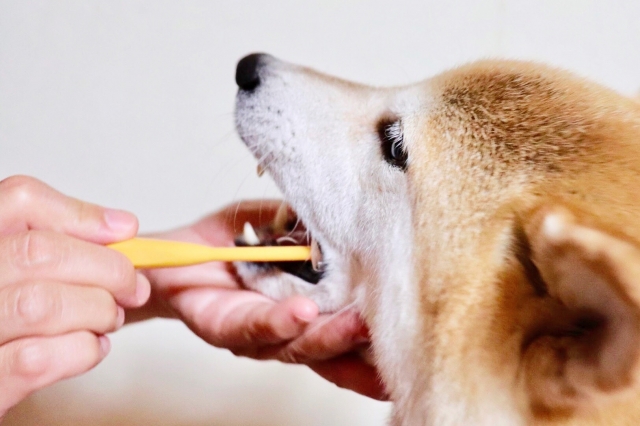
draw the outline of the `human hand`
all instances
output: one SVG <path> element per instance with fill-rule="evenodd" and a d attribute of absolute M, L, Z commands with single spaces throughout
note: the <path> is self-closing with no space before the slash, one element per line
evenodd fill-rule
<path fill-rule="evenodd" d="M 277 303 L 258 293 L 241 288 L 232 265 L 220 261 L 182 268 L 153 269 L 145 272 L 152 283 L 152 302 L 137 313 L 127 314 L 127 318 L 146 317 L 153 315 L 180 318 L 199 336 L 214 346 L 230 349 L 234 354 L 260 359 L 277 359 L 285 362 L 304 363 L 322 376 L 340 386 L 374 398 L 385 399 L 385 394 L 374 368 L 363 361 L 355 351 L 368 345 L 367 331 L 356 313 L 348 311 L 335 315 L 318 315 L 317 306 L 311 300 L 298 296 Z M 280 202 L 246 201 L 226 208 L 190 226 L 173 231 L 154 235 L 154 237 L 218 246 L 230 246 L 246 221 L 258 226 L 271 221 Z"/>
<path fill-rule="evenodd" d="M 97 365 L 108 353 L 111 344 L 104 334 L 116 330 L 124 323 L 124 307 L 136 307 L 145 303 L 150 293 L 149 283 L 142 274 L 137 274 L 129 261 L 122 255 L 102 245 L 133 237 L 137 231 L 137 219 L 129 213 L 107 209 L 65 196 L 36 179 L 22 176 L 14 176 L 0 181 L 0 421 L 9 409 L 33 392 L 63 379 L 83 373 Z"/>

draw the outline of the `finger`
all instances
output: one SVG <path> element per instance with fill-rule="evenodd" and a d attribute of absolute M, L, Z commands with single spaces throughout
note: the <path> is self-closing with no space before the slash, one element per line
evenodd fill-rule
<path fill-rule="evenodd" d="M 276 303 L 260 294 L 244 290 L 201 288 L 185 289 L 170 297 L 171 306 L 181 314 L 186 323 L 199 335 L 212 345 L 236 350 L 249 349 L 241 354 L 250 355 L 250 351 L 262 345 L 273 344 L 289 340 L 300 335 L 309 322 L 317 316 L 317 306 L 311 301 L 302 297 L 295 297 Z"/>
<path fill-rule="evenodd" d="M 361 394 L 378 400 L 385 401 L 389 399 L 387 394 L 376 370 L 373 366 L 367 364 L 356 354 L 349 354 L 327 361 L 316 362 L 309 364 L 310 368 L 322 377 L 342 388 L 349 389 Z"/>
<path fill-rule="evenodd" d="M 220 288 L 238 289 L 238 282 L 236 277 L 230 264 L 219 262 L 210 262 L 202 264 L 176 268 L 156 268 L 143 271 L 154 284 L 154 291 L 166 296 L 166 293 L 176 288 L 188 288 L 200 286 L 210 288 L 213 286 Z"/>
<path fill-rule="evenodd" d="M 259 357 L 275 358 L 287 363 L 305 363 L 333 358 L 353 350 L 369 340 L 366 327 L 356 312 L 352 311 L 347 311 L 331 316 L 320 316 L 315 322 L 311 323 L 303 335 L 281 348 L 277 352 L 273 352 L 273 348 L 265 348 L 260 352 Z"/>
<path fill-rule="evenodd" d="M 130 238 L 137 233 L 138 224 L 135 216 L 130 213 L 118 210 L 108 209 L 72 198 L 64 195 L 38 180 L 34 178 L 23 176 L 13 176 L 0 181 L 0 235 L 7 235 L 13 233 L 32 229 L 56 231 L 100 244 L 105 244 Z"/>
<path fill-rule="evenodd" d="M 245 316 L 239 311 L 237 315 L 238 321 L 242 321 L 242 316 L 246 318 L 244 335 L 248 338 L 248 346 L 261 345 L 269 345 L 292 339 L 301 335 L 310 321 L 318 315 L 318 307 L 311 301 L 301 296 L 295 296 L 274 304 L 261 304 L 254 309 L 248 309 Z"/>
<path fill-rule="evenodd" d="M 48 231 L 27 231 L 10 235 L 0 239 L 0 274 L 2 286 L 28 281 L 48 280 L 81 285 L 90 285 L 104 288 L 114 295 L 119 304 L 127 307 L 140 306 L 149 297 L 148 281 L 139 279 L 130 261 L 122 254 L 103 246 L 83 241 L 66 235 Z"/>
<path fill-rule="evenodd" d="M 75 331 L 86 330 L 101 334 L 114 331 L 124 324 L 124 310 L 117 305 L 112 295 L 105 290 L 98 287 L 78 286 L 46 281 L 41 281 L 0 288 L 0 325 L 0 345 L 18 338 L 64 334 Z"/>
<path fill-rule="evenodd" d="M 33 392 L 63 379 L 75 376 L 85 372 L 97 365 L 106 355 L 111 347 L 108 338 L 104 336 L 99 337 L 90 332 L 80 331 L 59 336 L 19 339 L 6 344 L 0 347 L 0 417 L 4 414 L 7 410 Z"/>

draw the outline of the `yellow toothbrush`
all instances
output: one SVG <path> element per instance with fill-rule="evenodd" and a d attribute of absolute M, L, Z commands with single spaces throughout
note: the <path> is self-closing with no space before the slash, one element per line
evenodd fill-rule
<path fill-rule="evenodd" d="M 237 261 L 266 262 L 289 261 L 302 261 L 310 259 L 311 248 L 306 246 L 280 246 L 212 247 L 192 243 L 142 238 L 135 238 L 128 240 L 108 245 L 108 247 L 120 252 L 130 259 L 136 268 L 153 268 L 185 266 L 214 261 L 222 261 L 226 262 Z"/>

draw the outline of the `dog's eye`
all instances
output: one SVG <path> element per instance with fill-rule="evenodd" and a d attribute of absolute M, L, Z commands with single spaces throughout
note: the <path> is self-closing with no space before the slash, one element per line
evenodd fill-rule
<path fill-rule="evenodd" d="M 408 157 L 403 144 L 403 134 L 400 120 L 392 122 L 388 121 L 383 121 L 379 123 L 378 132 L 381 143 L 382 153 L 385 160 L 389 164 L 402 170 L 406 170 Z"/>

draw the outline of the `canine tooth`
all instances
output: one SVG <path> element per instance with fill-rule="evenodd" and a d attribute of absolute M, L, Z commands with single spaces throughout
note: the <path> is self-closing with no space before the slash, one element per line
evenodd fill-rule
<path fill-rule="evenodd" d="M 288 208 L 286 202 L 282 202 L 279 207 L 274 218 L 273 222 L 273 226 L 274 230 L 279 231 L 284 230 L 288 219 Z"/>
<path fill-rule="evenodd" d="M 263 173 L 264 175 L 265 170 L 261 164 L 258 164 L 257 167 L 257 173 L 258 177 L 262 177 Z"/>
<path fill-rule="evenodd" d="M 246 244 L 247 244 L 251 246 L 255 246 L 260 244 L 260 240 L 257 235 L 253 227 L 249 222 L 245 222 L 244 225 L 243 234 Z"/>
<path fill-rule="evenodd" d="M 320 249 L 319 245 L 315 238 L 312 238 L 311 245 L 311 261 L 313 270 L 318 271 L 319 271 L 320 264 L 322 263 L 322 253 Z"/>

